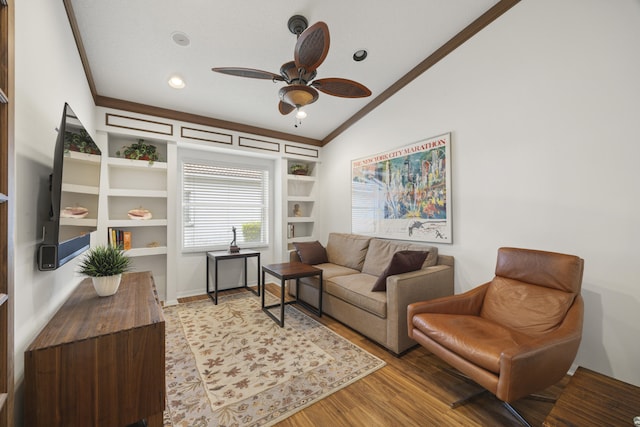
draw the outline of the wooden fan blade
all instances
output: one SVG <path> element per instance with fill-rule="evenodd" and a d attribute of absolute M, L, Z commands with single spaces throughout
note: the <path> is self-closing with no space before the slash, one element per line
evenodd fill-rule
<path fill-rule="evenodd" d="M 295 46 L 294 57 L 297 67 L 305 69 L 307 73 L 314 71 L 324 60 L 328 53 L 330 42 L 329 30 L 326 23 L 319 21 L 305 30 L 299 37 Z"/>
<path fill-rule="evenodd" d="M 371 95 L 371 91 L 363 85 L 357 82 L 351 80 L 340 78 L 326 78 L 313 81 L 310 85 L 322 92 L 330 95 L 347 98 L 356 98 L 367 97 Z"/>
<path fill-rule="evenodd" d="M 282 101 L 280 101 L 278 107 L 279 112 L 283 115 L 286 115 L 292 112 L 295 108 L 295 107 L 289 104 Z"/>
<path fill-rule="evenodd" d="M 214 67 L 212 71 L 230 75 L 235 76 L 250 78 L 263 79 L 267 80 L 280 81 L 284 80 L 282 76 L 269 72 L 261 70 L 255 69 L 235 67 Z"/>

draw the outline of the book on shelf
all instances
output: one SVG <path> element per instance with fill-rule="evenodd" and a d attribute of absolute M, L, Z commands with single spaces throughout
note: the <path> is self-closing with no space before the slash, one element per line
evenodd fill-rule
<path fill-rule="evenodd" d="M 128 250 L 131 249 L 131 232 L 129 231 L 124 231 L 123 234 L 123 248 L 124 250 Z"/>
<path fill-rule="evenodd" d="M 108 242 L 110 246 L 120 248 L 124 250 L 128 250 L 131 249 L 131 239 L 132 235 L 130 231 L 127 231 L 110 227 L 108 230 Z"/>

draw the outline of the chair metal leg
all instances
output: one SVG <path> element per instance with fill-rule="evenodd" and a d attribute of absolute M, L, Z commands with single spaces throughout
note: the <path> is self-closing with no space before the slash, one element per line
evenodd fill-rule
<path fill-rule="evenodd" d="M 474 399 L 486 393 L 490 393 L 485 388 L 462 398 L 448 405 L 453 409 L 465 404 Z M 520 413 L 509 403 L 501 401 L 505 408 L 525 427 L 532 427 Z M 555 403 L 557 399 L 552 397 L 538 394 L 532 394 L 524 397 L 539 401 Z M 456 377 L 473 382 L 473 380 L 466 375 L 454 369 L 448 368 L 443 368 L 444 371 Z"/>
<path fill-rule="evenodd" d="M 481 388 L 479 390 L 471 394 L 449 404 L 450 408 L 454 409 L 467 403 L 480 396 L 484 394 L 489 393 L 487 389 Z M 443 368 L 443 370 L 451 375 L 461 379 L 467 382 L 475 384 L 471 378 L 460 372 L 454 369 L 448 368 Z"/>
<path fill-rule="evenodd" d="M 514 417 L 518 419 L 518 421 L 526 427 L 532 427 L 522 416 L 513 406 L 506 402 L 502 401 L 502 402 L 505 407 Z"/>
<path fill-rule="evenodd" d="M 470 401 L 478 397 L 487 393 L 489 393 L 488 390 L 483 389 L 478 391 L 449 404 L 450 408 L 454 409 L 469 402 Z"/>

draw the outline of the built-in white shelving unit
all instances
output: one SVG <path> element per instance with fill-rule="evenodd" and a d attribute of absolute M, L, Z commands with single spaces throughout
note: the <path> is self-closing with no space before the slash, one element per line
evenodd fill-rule
<path fill-rule="evenodd" d="M 179 150 L 185 149 L 184 153 L 200 150 L 223 154 L 267 158 L 274 164 L 273 197 L 276 204 L 270 211 L 275 221 L 269 229 L 269 247 L 260 247 L 262 264 L 287 261 L 294 242 L 317 240 L 318 231 L 317 198 L 320 168 L 320 149 L 299 143 L 175 120 L 101 107 L 97 107 L 96 141 L 103 152 L 100 187 L 100 213 L 98 217 L 98 230 L 92 243 L 107 244 L 107 229 L 114 228 L 131 232 L 131 246 L 128 255 L 133 258 L 135 271 L 151 270 L 160 296 L 166 304 L 174 304 L 182 297 L 200 294 L 205 290 L 205 255 L 182 250 L 181 215 Z M 123 147 L 132 145 L 140 138 L 155 145 L 161 158 L 150 165 L 146 160 L 132 160 L 116 155 L 116 151 L 124 152 Z M 148 220 L 130 220 L 127 215 L 128 210 L 140 207 L 151 210 L 153 217 Z M 297 164 L 305 166 L 309 172 L 305 175 L 294 174 L 291 167 Z M 294 233 L 288 238 L 289 225 Z M 293 213 L 297 204 L 299 213 Z"/>
<path fill-rule="evenodd" d="M 133 271 L 151 271 L 158 289 L 162 295 L 166 289 L 167 267 L 167 245 L 169 232 L 168 207 L 168 152 L 174 152 L 166 149 L 169 142 L 145 137 L 144 143 L 155 145 L 160 158 L 155 161 L 126 159 L 118 155 L 118 151 L 122 152 L 124 147 L 136 143 L 140 137 L 110 133 L 106 135 L 108 149 L 105 156 L 102 188 L 105 195 L 102 201 L 104 205 L 98 229 L 101 243 L 106 244 L 111 228 L 131 233 L 131 247 L 125 253 L 133 259 Z M 142 207 L 151 212 L 152 218 L 144 220 L 129 218 L 128 211 Z"/>
<path fill-rule="evenodd" d="M 295 158 L 287 158 L 284 183 L 285 185 L 284 228 L 286 247 L 286 252 L 293 250 L 293 242 L 300 242 L 317 240 L 317 219 L 315 216 L 317 183 L 319 172 L 319 164 L 317 161 Z M 291 173 L 293 165 L 303 165 L 307 170 L 307 175 L 300 175 Z"/>

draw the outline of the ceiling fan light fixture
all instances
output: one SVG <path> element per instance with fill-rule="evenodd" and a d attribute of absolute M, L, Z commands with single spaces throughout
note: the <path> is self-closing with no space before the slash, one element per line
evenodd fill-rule
<path fill-rule="evenodd" d="M 299 108 L 298 108 L 296 113 L 296 117 L 298 120 L 302 120 L 306 118 L 307 117 L 307 113 Z"/>
<path fill-rule="evenodd" d="M 293 84 L 292 85 L 286 86 L 280 89 L 279 96 L 282 101 L 292 106 L 299 108 L 312 103 L 318 99 L 318 92 L 314 89 L 308 86 Z"/>
<path fill-rule="evenodd" d="M 173 75 L 169 78 L 168 82 L 169 86 L 170 86 L 175 89 L 183 89 L 186 85 L 186 84 L 183 78 L 177 75 Z"/>

